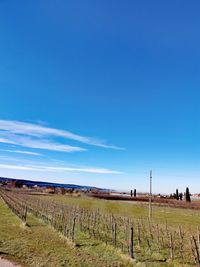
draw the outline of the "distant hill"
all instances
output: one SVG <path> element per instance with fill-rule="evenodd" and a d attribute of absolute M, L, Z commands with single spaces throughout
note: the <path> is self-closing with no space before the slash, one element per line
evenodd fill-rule
<path fill-rule="evenodd" d="M 17 181 L 27 186 L 32 187 L 36 185 L 40 187 L 56 187 L 69 189 L 72 188 L 82 190 L 100 190 L 107 191 L 107 189 L 105 189 L 89 186 L 84 186 L 73 184 L 67 184 L 53 183 L 49 182 L 35 181 L 30 180 L 18 179 L 14 178 L 0 177 L 0 183 L 7 182 Z"/>

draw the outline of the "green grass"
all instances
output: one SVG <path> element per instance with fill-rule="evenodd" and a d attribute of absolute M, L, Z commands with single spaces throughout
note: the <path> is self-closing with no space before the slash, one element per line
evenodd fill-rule
<path fill-rule="evenodd" d="M 63 203 L 74 205 L 78 205 L 85 208 L 95 209 L 99 209 L 103 212 L 116 214 L 122 216 L 128 216 L 137 219 L 143 217 L 148 217 L 148 203 L 133 202 L 115 201 L 99 199 L 92 198 L 86 197 L 79 197 L 56 195 L 51 196 L 43 196 L 40 198 L 48 198 L 51 200 L 57 201 Z M 184 229 L 187 231 L 192 232 L 196 231 L 198 225 L 200 227 L 200 211 L 190 209 L 174 208 L 162 205 L 162 206 L 156 205 L 158 204 L 153 204 L 153 222 L 165 225 L 166 221 L 169 226 L 176 228 L 180 225 Z"/>
<path fill-rule="evenodd" d="M 124 258 L 110 247 L 106 246 L 100 242 L 84 238 L 81 242 L 81 239 L 77 248 L 71 244 L 67 243 L 67 241 L 51 228 L 29 214 L 28 217 L 28 227 L 24 227 L 21 222 L 7 207 L 4 203 L 0 200 L 0 255 L 17 263 L 19 263 L 23 266 L 33 266 L 35 267 L 40 266 L 51 267 L 68 266 L 66 267 L 74 266 L 92 267 L 95 265 L 96 267 L 111 266 L 135 266 L 129 260 Z"/>
<path fill-rule="evenodd" d="M 4 253 L 6 257 L 19 263 L 23 266 L 53 266 L 57 267 L 62 266 L 76 267 L 81 266 L 86 267 L 94 266 L 98 267 L 139 266 L 181 266 L 178 262 L 174 261 L 174 263 L 168 262 L 159 262 L 159 254 L 149 258 L 148 253 L 141 256 L 143 262 L 132 262 L 125 256 L 111 247 L 106 245 L 99 241 L 89 238 L 86 234 L 80 233 L 76 233 L 76 246 L 69 243 L 54 230 L 28 213 L 28 223 L 29 227 L 23 227 L 20 221 L 4 204 L 0 199 L 0 253 Z M 85 208 L 94 209 L 99 209 L 103 212 L 116 214 L 122 216 L 128 216 L 135 219 L 148 216 L 148 204 L 133 202 L 122 202 L 96 199 L 85 197 L 74 197 L 58 195 L 39 197 L 51 201 L 55 201 L 72 205 L 78 205 Z M 172 207 L 153 205 L 153 221 L 157 223 L 163 224 L 167 223 L 172 229 L 176 230 L 179 225 L 187 232 L 196 232 L 197 225 L 200 225 L 200 215 L 198 211 L 188 209 L 170 208 Z M 152 262 L 152 258 L 157 259 Z"/>

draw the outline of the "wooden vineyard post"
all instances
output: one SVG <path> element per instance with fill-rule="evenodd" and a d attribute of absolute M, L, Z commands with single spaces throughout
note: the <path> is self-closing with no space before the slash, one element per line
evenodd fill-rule
<path fill-rule="evenodd" d="M 170 257 L 173 262 L 174 259 L 174 246 L 172 233 L 170 231 L 169 235 L 170 243 Z"/>
<path fill-rule="evenodd" d="M 199 227 L 197 227 L 197 236 L 198 250 L 200 256 L 200 236 Z"/>
<path fill-rule="evenodd" d="M 191 248 L 193 255 L 196 266 L 200 266 L 200 258 L 199 251 L 195 237 L 192 235 L 190 240 L 191 242 Z"/>
<path fill-rule="evenodd" d="M 134 258 L 134 236 L 133 227 L 132 225 L 130 232 L 130 256 L 133 260 Z"/>
<path fill-rule="evenodd" d="M 75 215 L 73 219 L 72 232 L 72 242 L 74 242 L 75 238 L 75 225 L 76 221 L 76 217 Z"/>
<path fill-rule="evenodd" d="M 115 249 L 117 245 L 117 237 L 116 239 L 117 235 L 117 226 L 116 222 L 114 222 L 113 229 L 113 244 Z"/>
<path fill-rule="evenodd" d="M 183 264 L 184 260 L 184 255 L 183 254 L 184 250 L 183 247 L 184 249 L 183 241 L 184 235 L 182 231 L 180 225 L 178 229 L 179 229 L 179 253 Z"/>
<path fill-rule="evenodd" d="M 141 248 L 141 243 L 140 230 L 140 226 L 139 221 L 138 219 L 137 228 L 137 235 L 138 243 L 138 247 Z"/>

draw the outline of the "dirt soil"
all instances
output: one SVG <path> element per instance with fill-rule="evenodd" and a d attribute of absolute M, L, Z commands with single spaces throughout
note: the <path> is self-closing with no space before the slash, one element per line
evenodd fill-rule
<path fill-rule="evenodd" d="M 19 265 L 15 265 L 15 264 L 7 260 L 0 258 L 0 266 L 3 267 L 21 267 Z"/>

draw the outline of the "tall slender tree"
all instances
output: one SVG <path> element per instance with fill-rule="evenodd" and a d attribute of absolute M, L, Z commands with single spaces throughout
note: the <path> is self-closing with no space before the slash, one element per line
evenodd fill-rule
<path fill-rule="evenodd" d="M 134 189 L 134 197 L 136 197 L 136 189 Z"/>
<path fill-rule="evenodd" d="M 132 189 L 130 193 L 131 197 L 133 196 L 133 191 Z"/>
<path fill-rule="evenodd" d="M 176 191 L 176 199 L 179 200 L 179 193 L 177 188 Z"/>
<path fill-rule="evenodd" d="M 187 202 L 191 202 L 190 194 L 189 189 L 187 186 L 186 191 L 185 198 Z"/>

